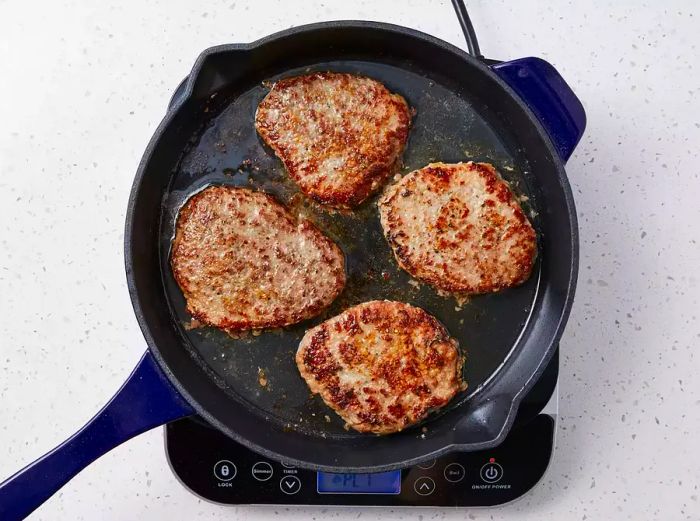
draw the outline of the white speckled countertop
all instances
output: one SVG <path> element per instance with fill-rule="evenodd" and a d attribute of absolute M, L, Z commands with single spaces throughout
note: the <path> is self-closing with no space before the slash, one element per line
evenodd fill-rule
<path fill-rule="evenodd" d="M 700 421 L 700 388 L 698 384 L 700 225 L 700 64 L 700 8 L 696 2 L 521 2 L 468 0 L 484 54 L 501 60 L 536 54 L 549 60 L 560 70 L 584 103 L 589 120 L 585 137 L 567 167 L 581 219 L 581 265 L 579 287 L 571 319 L 561 344 L 560 427 L 556 456 L 543 481 L 526 498 L 502 508 L 489 510 L 395 510 L 222 507 L 199 500 L 176 482 L 165 461 L 161 428 L 122 445 L 84 471 L 32 516 L 45 520 L 206 519 L 465 519 L 574 520 L 597 519 L 700 519 L 700 450 L 696 447 Z M 187 73 L 201 49 L 217 44 L 249 41 L 289 26 L 330 19 L 374 19 L 416 28 L 465 47 L 450 2 L 308 1 L 304 3 L 275 1 L 173 2 L 134 2 L 67 0 L 37 3 L 17 0 L 0 0 L 0 434 L 0 479 L 61 442 L 108 400 L 146 348 L 133 314 L 125 282 L 122 253 L 123 223 L 129 189 L 143 149 L 160 120 L 172 90 Z"/>

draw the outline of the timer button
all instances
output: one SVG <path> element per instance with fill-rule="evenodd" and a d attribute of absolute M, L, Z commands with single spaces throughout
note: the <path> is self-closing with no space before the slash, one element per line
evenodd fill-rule
<path fill-rule="evenodd" d="M 419 468 L 424 469 L 429 469 L 433 467 L 436 463 L 436 460 L 434 459 L 417 465 Z"/>
<path fill-rule="evenodd" d="M 461 464 L 457 463 L 449 463 L 444 469 L 444 475 L 445 479 L 449 482 L 456 483 L 464 479 L 466 473 L 465 469 Z"/>
<path fill-rule="evenodd" d="M 416 493 L 422 496 L 427 496 L 433 493 L 436 487 L 434 482 L 431 478 L 426 476 L 422 476 L 417 479 L 414 483 L 414 489 Z"/>
<path fill-rule="evenodd" d="M 237 473 L 237 469 L 234 463 L 228 460 L 221 460 L 214 465 L 213 471 L 216 478 L 221 481 L 231 481 L 235 477 Z"/>
<path fill-rule="evenodd" d="M 494 458 L 491 458 L 488 463 L 482 466 L 480 472 L 480 476 L 483 481 L 487 483 L 495 483 L 501 480 L 504 473 L 503 469 L 500 464 L 496 463 Z"/>

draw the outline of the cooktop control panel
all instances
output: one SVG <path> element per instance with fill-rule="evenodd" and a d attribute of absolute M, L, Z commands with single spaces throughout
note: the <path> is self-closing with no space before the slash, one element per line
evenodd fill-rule
<path fill-rule="evenodd" d="M 544 474 L 552 454 L 555 421 L 549 414 L 539 414 L 524 424 L 516 426 L 503 444 L 494 449 L 482 452 L 453 454 L 413 467 L 395 471 L 370 474 L 336 474 L 305 470 L 259 456 L 198 420 L 186 419 L 169 424 L 166 428 L 166 447 L 171 467 L 182 483 L 193 492 L 211 501 L 228 504 L 374 505 L 385 506 L 490 506 L 505 503 L 517 498 L 532 488 Z"/>

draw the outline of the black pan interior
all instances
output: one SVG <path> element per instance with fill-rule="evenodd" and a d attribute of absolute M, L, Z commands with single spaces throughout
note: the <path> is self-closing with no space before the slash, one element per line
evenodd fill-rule
<path fill-rule="evenodd" d="M 511 133 L 482 100 L 470 96 L 468 85 L 458 88 L 405 66 L 361 60 L 324 62 L 249 78 L 249 84 L 233 92 L 219 91 L 204 114 L 202 127 L 191 136 L 190 144 L 175 169 L 163 202 L 160 239 L 160 251 L 163 279 L 171 311 L 191 355 L 231 399 L 237 400 L 279 427 L 295 429 L 311 436 L 343 438 L 363 436 L 343 429 L 343 422 L 317 397 L 311 396 L 295 365 L 294 354 L 305 330 L 353 305 L 375 299 L 399 300 L 419 306 L 436 316 L 458 340 L 467 357 L 463 375 L 469 386 L 448 408 L 452 408 L 474 395 L 504 362 L 521 333 L 529 315 L 537 287 L 539 264 L 528 282 L 519 287 L 496 294 L 475 296 L 461 306 L 454 298 L 441 296 L 428 285 L 419 285 L 398 267 L 380 227 L 375 196 L 352 212 L 331 212 L 305 198 L 286 174 L 280 162 L 256 134 L 253 121 L 257 105 L 267 93 L 269 82 L 282 77 L 314 71 L 348 71 L 378 79 L 394 92 L 400 93 L 416 111 L 401 174 L 434 162 L 485 161 L 494 164 L 515 191 L 536 223 L 536 197 L 527 159 Z M 310 219 L 339 244 L 345 253 L 348 278 L 346 289 L 327 311 L 315 318 L 291 327 L 233 337 L 219 330 L 206 327 L 191 329 L 183 298 L 169 268 L 169 251 L 178 209 L 188 197 L 210 183 L 252 187 L 273 194 L 295 212 Z"/>
<path fill-rule="evenodd" d="M 246 46 L 229 45 L 208 50 L 198 59 L 191 77 L 147 147 L 130 197 L 125 236 L 127 278 L 135 312 L 151 351 L 176 388 L 187 398 L 199 415 L 226 434 L 267 457 L 288 460 L 304 467 L 340 472 L 378 471 L 408 466 L 453 450 L 478 450 L 496 444 L 508 432 L 517 398 L 544 368 L 563 329 L 572 298 L 577 266 L 576 215 L 563 168 L 542 128 L 516 95 L 482 64 L 444 42 L 406 28 L 375 23 L 345 21 L 294 28 Z M 292 362 L 292 354 L 303 331 L 324 317 L 291 328 L 235 340 L 214 329 L 188 330 L 181 293 L 172 280 L 168 263 L 169 244 L 177 208 L 188 195 L 209 183 L 250 183 L 274 194 L 311 219 L 338 241 L 348 257 L 349 287 L 326 315 L 368 298 L 397 298 L 422 306 L 441 319 L 467 352 L 465 375 L 470 387 L 442 414 L 430 419 L 424 426 L 383 437 L 346 432 L 333 413 L 310 395 Z M 262 82 L 309 69 L 353 70 L 376 78 L 406 97 L 417 111 L 405 158 L 404 172 L 432 161 L 486 160 L 494 163 L 519 194 L 527 196 L 539 237 L 539 259 L 536 271 L 526 285 L 497 295 L 477 297 L 457 311 L 454 300 L 436 296 L 430 288 L 407 285 L 407 276 L 398 271 L 379 229 L 373 199 L 351 216 L 330 216 L 296 196 L 279 163 L 253 132 L 252 116 L 266 90 Z M 269 384 L 260 386 L 257 367 L 263 368 Z M 376 278 L 383 270 L 390 276 L 386 284 Z"/>

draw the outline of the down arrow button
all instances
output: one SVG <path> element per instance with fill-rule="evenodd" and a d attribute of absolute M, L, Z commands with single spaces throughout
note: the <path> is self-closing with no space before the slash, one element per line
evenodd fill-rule
<path fill-rule="evenodd" d="M 282 478 L 280 482 L 280 488 L 282 492 L 288 495 L 292 495 L 298 493 L 301 488 L 301 483 L 298 477 L 291 475 L 287 475 Z"/>

